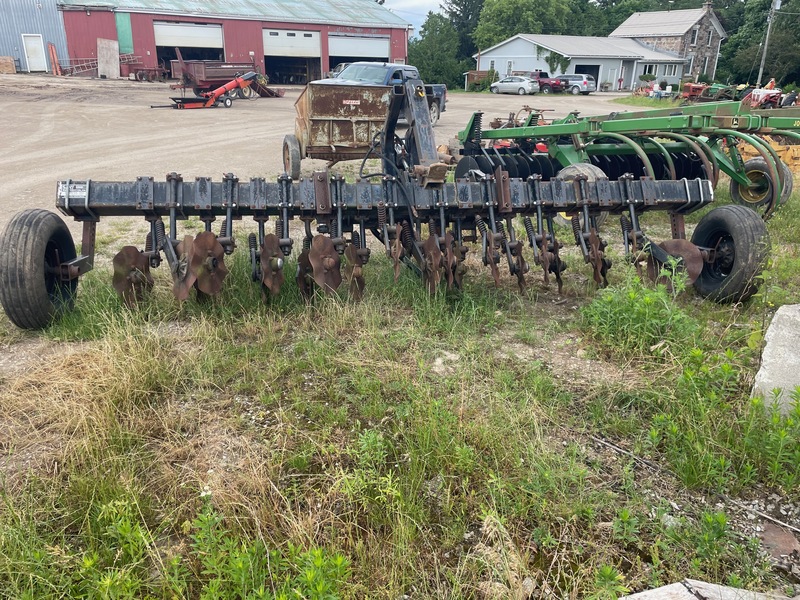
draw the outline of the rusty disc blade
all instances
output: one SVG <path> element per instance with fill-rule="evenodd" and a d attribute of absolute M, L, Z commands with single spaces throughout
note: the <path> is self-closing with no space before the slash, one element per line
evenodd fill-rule
<path fill-rule="evenodd" d="M 266 234 L 261 249 L 260 259 L 262 278 L 262 284 L 274 297 L 278 294 L 285 279 L 283 268 L 283 253 L 279 244 L 279 238 L 273 234 Z"/>
<path fill-rule="evenodd" d="M 453 235 L 450 231 L 446 231 L 444 238 L 445 248 L 445 273 L 448 289 L 452 289 L 455 281 L 455 271 L 458 263 L 455 252 L 455 239 Z"/>
<path fill-rule="evenodd" d="M 309 259 L 309 250 L 303 250 L 298 257 L 296 280 L 301 294 L 306 301 L 310 300 L 312 291 L 309 274 L 314 272 Z"/>
<path fill-rule="evenodd" d="M 173 271 L 173 295 L 181 302 L 187 299 L 191 290 L 196 282 L 196 276 L 189 268 L 189 264 L 193 251 L 194 239 L 191 235 L 186 235 L 183 241 L 178 244 L 176 251 L 179 261 L 177 267 Z"/>
<path fill-rule="evenodd" d="M 699 248 L 687 240 L 683 239 L 670 239 L 657 244 L 669 254 L 682 260 L 682 267 L 688 278 L 688 285 L 693 284 L 702 272 L 704 264 L 703 258 Z M 660 272 L 663 265 L 650 256 L 648 258 L 648 275 L 652 281 L 666 282 L 660 280 Z"/>
<path fill-rule="evenodd" d="M 224 263 L 224 250 L 213 232 L 204 231 L 197 235 L 194 241 L 193 247 L 189 262 L 189 272 L 196 276 L 196 288 L 207 295 L 216 295 L 221 291 L 223 282 L 229 271 Z"/>
<path fill-rule="evenodd" d="M 315 282 L 328 293 L 332 293 L 338 288 L 341 283 L 342 279 L 340 268 L 341 264 L 341 260 L 330 237 L 322 235 L 316 235 L 313 240 L 308 256 L 313 272 L 313 277 Z"/>
<path fill-rule="evenodd" d="M 346 273 L 350 283 L 349 288 L 350 296 L 356 300 L 362 300 L 365 284 L 363 274 L 363 258 L 358 254 L 358 249 L 354 244 L 349 244 L 345 251 L 345 255 L 347 262 Z"/>
<path fill-rule="evenodd" d="M 132 307 L 143 299 L 144 293 L 152 288 L 154 281 L 149 272 L 149 259 L 134 246 L 125 246 L 113 257 L 113 270 L 112 285 L 128 307 Z"/>
<path fill-rule="evenodd" d="M 422 266 L 423 278 L 428 287 L 430 294 L 434 295 L 441 280 L 441 269 L 443 261 L 443 256 L 438 243 L 438 237 L 434 235 L 430 235 L 422 245 L 422 250 L 424 261 Z"/>
<path fill-rule="evenodd" d="M 399 234 L 393 244 L 391 254 L 393 261 L 394 274 L 395 282 L 399 279 L 400 270 L 401 270 L 400 260 L 403 255 L 404 251 L 401 240 Z"/>

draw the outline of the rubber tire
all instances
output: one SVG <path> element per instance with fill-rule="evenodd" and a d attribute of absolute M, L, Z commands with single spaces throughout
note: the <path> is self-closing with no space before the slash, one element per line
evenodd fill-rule
<path fill-rule="evenodd" d="M 579 95 L 581 90 L 579 86 L 573 86 L 570 90 L 571 94 L 574 95 Z"/>
<path fill-rule="evenodd" d="M 438 104 L 435 100 L 429 107 L 430 117 L 430 121 L 432 128 L 438 123 L 440 116 L 441 112 Z"/>
<path fill-rule="evenodd" d="M 781 160 L 780 162 L 780 166 L 783 171 L 785 178 L 785 184 L 779 200 L 779 207 L 785 204 L 793 193 L 793 188 L 794 178 L 793 173 L 787 164 Z"/>
<path fill-rule="evenodd" d="M 598 166 L 587 163 L 576 163 L 563 168 L 556 174 L 555 178 L 564 181 L 573 181 L 576 175 L 586 175 L 589 181 L 595 181 L 603 179 L 607 180 L 608 176 Z M 554 218 L 554 221 L 562 226 L 571 227 L 571 219 L 559 212 Z M 609 212 L 601 212 L 596 218 L 597 227 L 599 230 L 609 217 Z M 581 225 L 583 227 L 583 216 L 580 217 Z"/>
<path fill-rule="evenodd" d="M 255 92 L 251 86 L 248 86 L 243 88 L 239 88 L 238 93 L 238 97 L 245 100 L 253 98 L 255 96 Z"/>
<path fill-rule="evenodd" d="M 285 135 L 283 143 L 283 159 L 284 171 L 295 181 L 299 180 L 301 167 L 301 155 L 299 141 L 295 135 Z"/>
<path fill-rule="evenodd" d="M 230 108 L 233 104 L 233 100 L 230 96 L 226 96 L 222 101 L 223 106 L 226 108 Z"/>
<path fill-rule="evenodd" d="M 490 87 L 490 89 L 491 93 L 495 94 L 499 94 L 499 89 L 496 87 Z"/>
<path fill-rule="evenodd" d="M 64 221 L 55 213 L 39 209 L 29 209 L 16 214 L 8 224 L 0 237 L 0 246 L 4 250 L 0 254 L 0 303 L 9 319 L 17 326 L 24 329 L 39 329 L 45 327 L 63 313 L 73 309 L 78 279 L 62 282 L 57 275 L 47 272 L 46 265 L 55 266 L 57 252 L 63 262 L 75 259 L 76 251 L 72 236 Z"/>
<path fill-rule="evenodd" d="M 518 95 L 527 95 L 527 91 L 523 88 L 522 87 L 518 89 Z"/>
<path fill-rule="evenodd" d="M 548 94 L 552 93 L 552 88 L 548 85 L 543 85 L 542 87 L 541 85 L 540 92 L 543 94 Z"/>
<path fill-rule="evenodd" d="M 745 206 L 727 205 L 714 209 L 702 218 L 695 228 L 691 241 L 699 247 L 716 248 L 718 252 L 729 250 L 712 263 L 705 263 L 702 272 L 694 284 L 695 288 L 700 295 L 720 303 L 741 302 L 752 296 L 758 289 L 757 278 L 766 263 L 769 253 L 769 236 L 765 223 L 756 212 Z"/>

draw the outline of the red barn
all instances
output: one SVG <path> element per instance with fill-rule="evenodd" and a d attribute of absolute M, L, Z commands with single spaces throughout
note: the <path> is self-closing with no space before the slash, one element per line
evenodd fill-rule
<path fill-rule="evenodd" d="M 59 0 L 58 8 L 62 11 L 70 62 L 98 59 L 98 39 L 118 42 L 120 54 L 133 55 L 142 68 L 168 67 L 176 57 L 176 46 L 186 60 L 221 60 L 231 62 L 250 62 L 277 84 L 302 83 L 321 77 L 339 63 L 357 60 L 406 62 L 409 24 L 373 0 Z"/>

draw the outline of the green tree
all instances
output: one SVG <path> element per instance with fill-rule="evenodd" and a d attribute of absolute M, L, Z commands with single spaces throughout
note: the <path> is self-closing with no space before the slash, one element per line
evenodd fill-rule
<path fill-rule="evenodd" d="M 446 0 L 441 4 L 441 8 L 458 34 L 458 48 L 457 57 L 461 60 L 470 59 L 478 50 L 472 35 L 477 26 L 480 14 L 484 4 L 484 0 Z"/>
<path fill-rule="evenodd" d="M 569 4 L 560 0 L 485 0 L 473 38 L 479 49 L 485 49 L 501 42 L 508 38 L 520 33 L 534 34 L 538 33 L 551 34 L 567 33 L 567 23 L 571 13 Z"/>
<path fill-rule="evenodd" d="M 467 64 L 457 58 L 458 46 L 458 33 L 449 20 L 442 14 L 429 12 L 424 23 L 420 29 L 420 37 L 411 39 L 409 43 L 408 58 L 410 63 L 418 68 L 423 81 L 433 83 L 446 83 L 448 87 L 455 88 L 464 86 L 462 73 L 469 68 L 473 68 L 471 59 Z"/>

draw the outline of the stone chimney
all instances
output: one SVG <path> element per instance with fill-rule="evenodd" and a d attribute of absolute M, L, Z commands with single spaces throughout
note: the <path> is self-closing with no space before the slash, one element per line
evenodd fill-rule
<path fill-rule="evenodd" d="M 711 12 L 713 8 L 713 4 L 712 0 L 707 0 L 703 5 L 704 12 Z"/>

